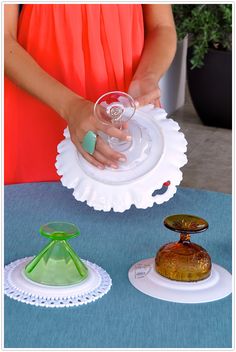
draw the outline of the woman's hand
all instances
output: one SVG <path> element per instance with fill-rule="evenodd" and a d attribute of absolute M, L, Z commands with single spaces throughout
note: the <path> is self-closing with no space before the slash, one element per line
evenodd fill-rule
<path fill-rule="evenodd" d="M 126 161 L 125 155 L 115 151 L 109 147 L 109 146 L 98 134 L 99 130 L 110 136 L 129 141 L 131 137 L 129 136 L 123 131 L 115 127 L 106 125 L 96 119 L 94 115 L 94 104 L 87 100 L 77 97 L 70 103 L 70 107 L 64 117 L 66 119 L 70 133 L 71 139 L 79 151 L 88 162 L 101 169 L 103 169 L 107 166 L 114 168 L 118 168 L 118 163 Z M 97 135 L 96 146 L 93 155 L 91 155 L 83 149 L 82 145 L 83 139 L 85 135 L 88 131 L 92 131 Z"/>
<path fill-rule="evenodd" d="M 135 100 L 137 102 L 137 106 L 143 106 L 151 103 L 152 104 L 157 107 L 160 107 L 160 90 L 158 86 L 157 81 L 154 76 L 145 76 L 147 77 L 136 79 L 134 78 L 131 83 L 128 92 Z"/>
<path fill-rule="evenodd" d="M 142 4 L 143 12 L 145 35 L 145 39 L 144 46 L 141 58 L 129 88 L 129 94 L 135 98 L 139 103 L 141 105 L 145 105 L 149 103 L 154 103 L 155 106 L 160 107 L 160 90 L 158 86 L 158 82 L 168 69 L 175 55 L 177 39 L 171 5 L 169 4 Z"/>

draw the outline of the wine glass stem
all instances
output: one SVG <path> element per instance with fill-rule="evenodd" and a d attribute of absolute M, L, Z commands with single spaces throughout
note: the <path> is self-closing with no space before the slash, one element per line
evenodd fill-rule
<path fill-rule="evenodd" d="M 130 147 L 131 143 L 132 142 L 128 141 L 129 142 L 121 140 L 119 138 L 115 137 L 110 137 L 109 135 L 108 140 L 108 141 L 110 145 L 112 148 L 121 152 L 126 150 Z M 112 124 L 114 127 L 120 130 L 127 131 L 127 135 L 128 133 L 128 126 L 124 130 L 122 123 L 118 123 L 113 121 Z"/>
<path fill-rule="evenodd" d="M 186 234 L 180 233 L 180 238 L 179 243 L 190 243 L 190 234 Z"/>

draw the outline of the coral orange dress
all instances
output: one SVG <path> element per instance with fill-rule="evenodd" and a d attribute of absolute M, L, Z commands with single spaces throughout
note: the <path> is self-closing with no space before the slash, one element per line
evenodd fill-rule
<path fill-rule="evenodd" d="M 120 5 L 112 4 L 25 4 L 19 17 L 18 41 L 38 63 L 45 70 L 52 76 L 78 94 L 94 102 L 98 97 L 106 92 L 114 90 L 127 91 L 129 84 L 136 69 L 143 49 L 144 36 L 142 6 L 138 4 L 126 4 Z M 5 180 L 6 184 L 27 182 L 52 181 L 59 179 L 54 166 L 57 152 L 57 145 L 63 138 L 63 131 L 66 126 L 65 121 L 53 110 L 12 83 L 9 79 L 5 78 L 5 107 L 4 140 Z"/>

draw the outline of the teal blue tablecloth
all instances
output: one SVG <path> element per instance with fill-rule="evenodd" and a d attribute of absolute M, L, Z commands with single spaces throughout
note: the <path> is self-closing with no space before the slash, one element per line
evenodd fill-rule
<path fill-rule="evenodd" d="M 231 196 L 226 194 L 189 189 L 179 188 L 176 194 L 169 202 L 144 210 L 139 210 L 134 207 L 123 213 L 107 213 L 94 211 L 85 204 L 78 202 L 73 198 L 71 190 L 67 190 L 59 183 L 33 183 L 5 187 L 5 242 L 5 265 L 22 257 L 35 255 L 48 241 L 37 234 L 40 225 L 50 221 L 67 221 L 77 224 L 81 231 L 81 236 L 69 242 L 81 257 L 97 264 L 105 269 L 110 275 L 114 284 L 107 295 L 93 303 L 79 307 L 50 309 L 27 305 L 5 297 L 4 348 L 230 348 L 232 344 L 232 314 L 231 295 L 216 302 L 192 305 L 172 303 L 152 298 L 136 290 L 128 281 L 127 273 L 132 264 L 144 258 L 153 257 L 160 246 L 166 242 L 176 240 L 176 235 L 162 226 L 163 218 L 170 214 L 179 213 L 195 214 L 208 220 L 210 226 L 207 232 L 198 235 L 193 239 L 208 250 L 214 262 L 222 266 L 231 272 Z"/>

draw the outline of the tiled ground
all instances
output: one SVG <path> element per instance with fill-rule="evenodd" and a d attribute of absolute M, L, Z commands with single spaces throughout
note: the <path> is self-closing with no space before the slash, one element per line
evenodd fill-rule
<path fill-rule="evenodd" d="M 188 152 L 187 150 L 188 163 L 182 168 L 183 174 L 183 180 L 180 186 L 204 189 L 227 193 L 232 193 L 232 130 L 204 126 L 195 111 L 192 105 L 191 100 L 187 91 L 186 100 L 186 104 L 176 112 L 169 116 L 179 123 L 181 130 L 185 135 L 188 142 Z"/>

